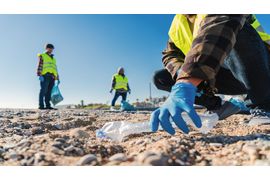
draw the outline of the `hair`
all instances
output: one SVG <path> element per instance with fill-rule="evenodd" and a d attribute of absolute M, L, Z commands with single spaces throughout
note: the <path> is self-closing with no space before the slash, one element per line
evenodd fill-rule
<path fill-rule="evenodd" d="M 50 48 L 50 49 L 54 49 L 54 48 L 53 44 L 49 44 L 49 43 L 45 45 L 45 49 Z"/>

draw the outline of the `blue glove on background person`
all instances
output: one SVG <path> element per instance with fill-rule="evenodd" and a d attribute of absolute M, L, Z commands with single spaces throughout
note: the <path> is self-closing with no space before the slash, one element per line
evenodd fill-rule
<path fill-rule="evenodd" d="M 39 79 L 42 83 L 44 81 L 44 77 L 43 76 L 39 76 Z"/>
<path fill-rule="evenodd" d="M 182 82 L 174 85 L 168 98 L 160 108 L 154 111 L 151 115 L 150 122 L 151 130 L 154 132 L 158 131 L 159 125 L 166 131 L 170 134 L 173 135 L 175 134 L 175 130 L 172 126 L 171 121 L 173 121 L 176 125 L 179 128 L 185 133 L 189 133 L 189 129 L 186 123 L 182 117 L 181 114 L 185 111 L 190 117 L 194 123 L 196 127 L 200 128 L 202 125 L 201 120 L 197 113 L 196 112 L 193 106 L 195 100 L 196 92 L 197 89 L 193 84 L 189 83 L 182 83 Z"/>

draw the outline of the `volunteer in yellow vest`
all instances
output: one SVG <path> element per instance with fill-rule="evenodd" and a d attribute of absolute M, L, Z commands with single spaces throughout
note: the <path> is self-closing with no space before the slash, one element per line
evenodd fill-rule
<path fill-rule="evenodd" d="M 59 84 L 60 83 L 57 69 L 56 60 L 54 57 L 53 53 L 54 47 L 52 44 L 46 44 L 45 49 L 47 50 L 43 53 L 38 55 L 39 60 L 37 74 L 39 77 L 41 89 L 40 88 L 39 99 L 39 108 L 40 110 L 47 109 L 53 110 L 55 108 L 52 108 L 50 103 L 51 97 L 51 92 L 55 82 Z M 44 104 L 44 99 L 45 101 L 45 107 Z"/>
<path fill-rule="evenodd" d="M 242 108 L 242 110 L 249 110 L 255 116 L 259 115 L 262 116 L 270 117 L 270 53 L 269 49 L 270 43 L 270 36 L 264 30 L 255 15 L 202 15 L 190 14 L 188 15 L 180 14 L 175 16 L 171 25 L 169 32 L 169 40 L 167 44 L 167 48 L 163 51 L 163 56 L 162 61 L 165 68 L 156 72 L 154 76 L 154 82 L 158 89 L 169 91 L 170 94 L 164 105 L 152 113 L 151 120 L 151 127 L 153 131 L 157 131 L 160 124 L 169 134 L 174 134 L 175 130 L 172 125 L 170 119 L 185 133 L 189 132 L 187 125 L 181 116 L 181 113 L 186 112 L 191 118 L 197 127 L 201 127 L 201 120 L 193 107 L 193 103 L 205 106 L 209 110 L 217 112 L 221 120 L 238 111 L 235 104 L 227 102 L 223 105 L 220 97 L 216 96 L 215 93 L 229 95 L 247 94 L 248 103 L 248 108 Z"/>
<path fill-rule="evenodd" d="M 112 82 L 112 86 L 110 92 L 111 94 L 114 90 L 115 92 L 114 97 L 111 103 L 111 110 L 115 110 L 115 108 L 114 107 L 117 100 L 121 95 L 122 97 L 122 101 L 126 101 L 127 97 L 127 92 L 131 93 L 130 87 L 129 86 L 128 79 L 125 74 L 124 68 L 123 67 L 119 67 L 121 68 L 118 68 L 118 72 L 117 73 L 113 75 Z"/>

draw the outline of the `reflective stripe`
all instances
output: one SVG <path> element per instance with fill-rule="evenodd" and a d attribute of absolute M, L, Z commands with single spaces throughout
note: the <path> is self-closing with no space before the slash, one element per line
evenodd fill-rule
<path fill-rule="evenodd" d="M 261 38 L 265 43 L 269 44 L 270 39 L 270 35 L 265 32 L 262 26 L 254 14 L 253 16 L 254 22 L 251 24 L 253 28 L 257 31 Z"/>

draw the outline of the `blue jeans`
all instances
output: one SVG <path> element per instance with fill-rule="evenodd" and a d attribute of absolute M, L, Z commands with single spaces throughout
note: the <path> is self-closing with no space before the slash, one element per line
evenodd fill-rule
<path fill-rule="evenodd" d="M 116 90 L 114 97 L 111 103 L 111 106 L 115 106 L 115 104 L 117 100 L 121 95 L 122 97 L 122 101 L 126 101 L 127 96 L 127 92 L 120 92 Z"/>
<path fill-rule="evenodd" d="M 50 101 L 51 99 L 51 92 L 54 85 L 54 80 L 55 82 L 53 75 L 49 74 L 45 74 L 44 76 L 43 74 L 44 80 L 43 82 L 40 82 L 41 90 L 40 88 L 39 99 L 39 106 L 40 108 L 44 108 L 44 98 L 45 100 L 46 109 L 47 108 L 51 107 Z"/>
<path fill-rule="evenodd" d="M 219 94 L 233 95 L 244 94 L 248 94 L 248 98 L 252 101 L 251 107 L 253 108 L 257 107 L 261 109 L 270 110 L 270 53 L 269 51 L 254 28 L 250 24 L 245 24 L 243 28 L 240 31 L 236 38 L 236 43 L 228 57 L 225 59 L 216 76 L 216 84 L 215 84 Z M 158 89 L 169 91 L 175 83 L 170 74 L 167 70 L 160 70 L 155 73 L 154 78 L 154 83 Z M 214 98 L 212 103 L 214 105 L 208 104 L 209 107 L 213 107 L 216 106 L 216 102 L 221 100 Z M 209 103 L 209 100 L 204 100 L 204 103 Z"/>

